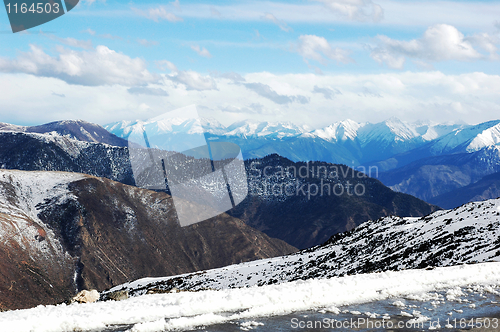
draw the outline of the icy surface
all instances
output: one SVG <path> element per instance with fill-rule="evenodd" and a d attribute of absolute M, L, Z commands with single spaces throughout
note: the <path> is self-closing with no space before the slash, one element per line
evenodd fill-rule
<path fill-rule="evenodd" d="M 398 299 L 397 309 L 408 313 L 408 319 L 425 319 L 428 314 L 420 313 L 403 302 L 400 298 L 431 300 L 437 305 L 442 301 L 454 301 L 463 289 L 481 288 L 485 291 L 496 292 L 496 288 L 500 285 L 500 262 L 439 268 L 432 270 L 412 270 L 378 273 L 283 283 L 279 285 L 257 286 L 246 288 L 146 295 L 119 302 L 101 302 L 93 304 L 81 304 L 50 306 L 41 306 L 32 309 L 0 313 L 0 324 L 4 330 L 15 332 L 28 331 L 81 331 L 104 330 L 113 326 L 129 326 L 129 331 L 160 331 L 181 330 L 214 324 L 218 324 L 238 320 L 246 320 L 245 328 L 258 327 L 256 318 L 290 314 L 294 312 L 312 310 L 322 310 L 337 313 L 345 306 L 389 299 Z M 360 311 L 359 314 L 369 317 L 376 317 L 382 313 Z M 434 292 L 442 292 L 456 297 L 452 300 Z"/>

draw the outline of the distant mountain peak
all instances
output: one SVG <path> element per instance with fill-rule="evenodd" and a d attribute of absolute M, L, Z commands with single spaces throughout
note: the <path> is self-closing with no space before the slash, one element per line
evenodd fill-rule
<path fill-rule="evenodd" d="M 472 126 L 463 127 L 463 126 L 447 134 L 436 139 L 432 144 L 430 148 L 432 153 L 435 155 L 444 153 L 471 152 L 478 151 L 488 146 L 500 143 L 500 120 L 494 120 Z"/>
<path fill-rule="evenodd" d="M 313 131 L 312 134 L 313 134 L 325 140 L 330 141 L 342 141 L 353 140 L 357 137 L 358 131 L 364 124 L 360 124 L 350 119 L 347 119 L 342 121 L 337 122 L 327 127 Z"/>
<path fill-rule="evenodd" d="M 0 123 L 0 132 L 15 132 L 36 134 L 49 135 L 53 136 L 58 135 L 85 142 L 96 143 L 102 143 L 115 146 L 126 146 L 127 142 L 123 139 L 116 136 L 99 125 L 82 120 L 65 120 L 61 121 L 56 121 L 45 124 L 34 126 L 22 126 Z"/>

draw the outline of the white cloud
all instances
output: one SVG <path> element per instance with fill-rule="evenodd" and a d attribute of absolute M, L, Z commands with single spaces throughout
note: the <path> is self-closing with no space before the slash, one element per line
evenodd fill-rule
<path fill-rule="evenodd" d="M 167 60 L 158 60 L 160 61 L 155 61 L 156 66 L 161 70 L 165 70 L 168 69 L 172 72 L 178 72 L 178 70 L 176 66 L 171 62 Z"/>
<path fill-rule="evenodd" d="M 264 20 L 269 21 L 277 25 L 282 31 L 289 32 L 293 31 L 293 29 L 287 25 L 284 21 L 277 19 L 274 15 L 270 13 L 267 13 L 262 16 L 263 21 Z"/>
<path fill-rule="evenodd" d="M 438 24 L 428 28 L 421 38 L 405 41 L 395 40 L 383 35 L 377 37 L 379 45 L 371 51 L 372 58 L 381 64 L 386 64 L 392 68 L 402 69 L 406 58 L 410 58 L 433 62 L 452 60 L 463 61 L 470 61 L 487 58 L 486 56 L 475 49 L 472 45 L 476 45 L 493 54 L 496 54 L 496 48 L 495 44 L 499 40 L 487 34 L 477 34 L 470 37 L 466 37 L 453 26 L 445 24 Z"/>
<path fill-rule="evenodd" d="M 174 6 L 176 9 L 181 10 L 180 3 L 180 1 L 178 0 L 173 1 L 175 2 L 170 2 L 170 4 Z"/>
<path fill-rule="evenodd" d="M 243 77 L 239 74 L 235 72 L 227 72 L 229 73 L 224 73 L 220 74 L 216 73 L 212 75 L 212 76 L 224 78 L 231 80 L 233 82 L 244 82 L 246 81 L 244 77 Z"/>
<path fill-rule="evenodd" d="M 134 59 L 110 49 L 105 46 L 98 46 L 90 51 L 76 51 L 67 49 L 62 47 L 57 47 L 57 56 L 52 56 L 44 52 L 43 49 L 35 45 L 30 45 L 32 51 L 20 53 L 15 59 L 4 58 L 0 58 L 0 71 L 10 73 L 23 73 L 37 76 L 58 78 L 68 83 L 73 84 L 94 86 L 119 84 L 127 86 L 140 85 L 157 81 L 158 77 L 147 70 L 145 61 L 139 58 Z"/>
<path fill-rule="evenodd" d="M 160 44 L 156 41 L 149 41 L 145 39 L 138 39 L 137 42 L 141 45 L 147 47 L 154 46 Z"/>
<path fill-rule="evenodd" d="M 381 47 L 377 47 L 371 52 L 370 56 L 376 61 L 381 64 L 386 64 L 389 68 L 398 69 L 403 69 L 406 60 L 404 56 L 400 55 L 395 52 L 392 52 L 386 48 Z"/>
<path fill-rule="evenodd" d="M 247 106 L 238 106 L 230 105 L 222 106 L 221 109 L 224 112 L 232 113 L 253 114 L 262 114 L 266 113 L 266 111 L 263 105 L 259 103 L 253 103 Z"/>
<path fill-rule="evenodd" d="M 137 87 L 133 87 L 126 90 L 131 94 L 143 95 L 158 96 L 169 96 L 168 92 L 161 88 L 149 87 L 144 87 L 141 86 Z"/>
<path fill-rule="evenodd" d="M 328 8 L 335 13 L 339 15 L 347 17 L 351 20 L 358 21 L 371 21 L 378 22 L 382 20 L 384 16 L 384 12 L 381 6 L 375 3 L 370 0 L 314 0 L 322 3 Z"/>
<path fill-rule="evenodd" d="M 309 60 L 314 60 L 324 65 L 327 65 L 328 61 L 327 59 L 334 60 L 338 62 L 346 63 L 353 62 L 353 59 L 349 57 L 349 51 L 344 50 L 340 48 L 335 48 L 323 37 L 312 35 L 301 35 L 297 46 L 296 51 L 303 57 L 306 62 Z"/>
<path fill-rule="evenodd" d="M 183 84 L 187 90 L 195 90 L 199 91 L 210 90 L 217 90 L 217 85 L 215 81 L 212 77 L 208 76 L 204 76 L 194 71 L 179 71 L 175 73 L 176 74 L 165 76 L 174 82 Z"/>
<path fill-rule="evenodd" d="M 87 33 L 93 36 L 96 34 L 96 31 L 93 30 L 89 28 L 81 32 Z"/>
<path fill-rule="evenodd" d="M 253 1 L 238 1 L 218 3 L 214 7 L 221 14 L 221 18 L 209 9 L 211 5 L 204 2 L 186 2 L 182 4 L 182 18 L 207 19 L 221 19 L 240 22 L 257 22 L 262 20 L 263 12 L 272 13 L 275 17 L 286 20 L 287 23 L 340 24 L 344 23 L 365 25 L 367 21 L 371 21 L 382 15 L 376 15 L 377 11 L 372 11 L 372 2 L 362 1 L 332 1 L 333 4 L 354 4 L 354 8 L 361 8 L 358 12 L 363 21 L 358 21 L 357 15 L 352 16 L 354 20 L 349 18 L 349 10 L 340 11 L 336 10 L 334 15 L 327 7 L 330 1 L 326 0 L 316 1 L 268 1 L 257 0 Z M 383 8 L 383 19 L 379 24 L 389 28 L 406 27 L 426 27 L 438 23 L 446 23 L 461 29 L 487 31 L 492 28 L 492 22 L 499 21 L 498 7 L 498 1 L 453 1 L 447 0 L 429 1 L 372 0 Z M 105 15 L 124 15 L 121 9 L 114 10 L 110 9 Z M 93 11 L 84 14 L 100 17 L 105 13 L 100 11 Z M 166 11 L 176 12 L 176 8 L 170 4 L 164 6 Z M 136 2 L 136 6 L 143 9 L 144 14 L 148 14 L 146 8 Z"/>
<path fill-rule="evenodd" d="M 337 89 L 329 87 L 319 87 L 315 85 L 313 91 L 315 93 L 319 93 L 323 95 L 325 99 L 330 99 L 330 100 L 334 99 L 335 95 L 341 95 L 342 93 Z"/>
<path fill-rule="evenodd" d="M 498 35 L 491 35 L 487 33 L 478 33 L 471 36 L 465 38 L 465 40 L 469 42 L 473 45 L 482 49 L 490 54 L 490 59 L 495 60 L 499 59 L 497 52 L 497 45 L 500 45 L 500 39 Z"/>
<path fill-rule="evenodd" d="M 253 91 L 259 95 L 272 101 L 277 104 L 287 104 L 297 102 L 301 104 L 305 104 L 309 102 L 309 100 L 307 97 L 300 95 L 283 95 L 279 94 L 268 85 L 261 83 L 241 83 L 248 89 Z"/>
<path fill-rule="evenodd" d="M 210 6 L 210 10 L 211 16 L 221 19 L 222 18 L 222 14 L 213 6 Z"/>
<path fill-rule="evenodd" d="M 212 56 L 208 50 L 204 47 L 200 47 L 199 45 L 192 45 L 191 48 L 194 51 L 199 55 L 203 57 L 209 58 L 213 57 Z"/>
<path fill-rule="evenodd" d="M 123 119 L 129 120 L 146 119 L 189 104 L 196 104 L 205 110 L 212 110 L 214 118 L 226 124 L 247 118 L 264 121 L 289 121 L 314 127 L 320 127 L 348 118 L 361 122 L 367 121 L 376 122 L 395 116 L 408 121 L 424 119 L 440 122 L 461 119 L 470 123 L 476 123 L 498 118 L 500 111 L 500 75 L 490 75 L 479 72 L 456 75 L 448 75 L 438 71 L 414 72 L 394 72 L 383 74 L 288 74 L 278 75 L 265 72 L 249 73 L 241 76 L 236 73 L 214 74 L 207 76 L 191 71 L 181 71 L 164 59 L 159 65 L 174 70 L 158 83 L 139 80 L 137 84 L 127 86 L 117 85 L 83 85 L 76 88 L 59 78 L 0 72 L 0 85 L 4 88 L 0 98 L 0 117 L 2 121 L 20 124 L 35 124 L 64 119 L 82 119 L 102 124 Z M 95 76 L 108 75 L 105 68 L 101 66 Z M 26 91 L 31 91 L 27 99 Z"/>
<path fill-rule="evenodd" d="M 155 8 L 150 8 L 146 10 L 142 10 L 134 7 L 131 8 L 135 13 L 139 15 L 147 18 L 156 22 L 158 22 L 161 20 L 166 20 L 170 22 L 178 22 L 183 21 L 183 19 L 170 12 L 167 11 L 164 6 L 160 6 Z"/>
<path fill-rule="evenodd" d="M 56 36 L 50 35 L 46 35 L 51 39 L 55 40 L 62 44 L 72 47 L 87 49 L 91 49 L 93 48 L 92 43 L 93 42 L 89 40 L 85 41 L 69 37 L 65 38 L 61 38 Z"/>

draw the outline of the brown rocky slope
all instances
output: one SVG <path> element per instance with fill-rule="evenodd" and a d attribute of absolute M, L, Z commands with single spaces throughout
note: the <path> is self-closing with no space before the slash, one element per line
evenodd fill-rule
<path fill-rule="evenodd" d="M 179 226 L 170 196 L 126 185 L 106 179 L 81 174 L 57 172 L 30 172 L 0 170 L 0 309 L 15 309 L 62 302 L 80 290 L 93 288 L 103 290 L 122 283 L 144 277 L 167 276 L 224 266 L 235 263 L 282 255 L 292 252 L 297 249 L 280 240 L 274 239 L 246 225 L 240 220 L 226 214 L 183 228 Z"/>

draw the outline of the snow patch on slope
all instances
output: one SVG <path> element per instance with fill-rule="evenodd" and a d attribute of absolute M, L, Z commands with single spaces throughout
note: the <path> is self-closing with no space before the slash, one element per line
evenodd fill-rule
<path fill-rule="evenodd" d="M 63 257 L 63 249 L 53 232 L 39 219 L 38 215 L 44 202 L 48 199 L 55 197 L 60 203 L 74 197 L 68 190 L 68 184 L 86 177 L 85 175 L 73 173 L 35 171 L 31 172 L 11 170 L 0 170 L 0 240 L 6 243 L 15 242 L 22 248 L 29 251 L 34 255 L 46 253 L 51 253 L 59 257 Z M 48 237 L 48 240 L 41 240 Z"/>

